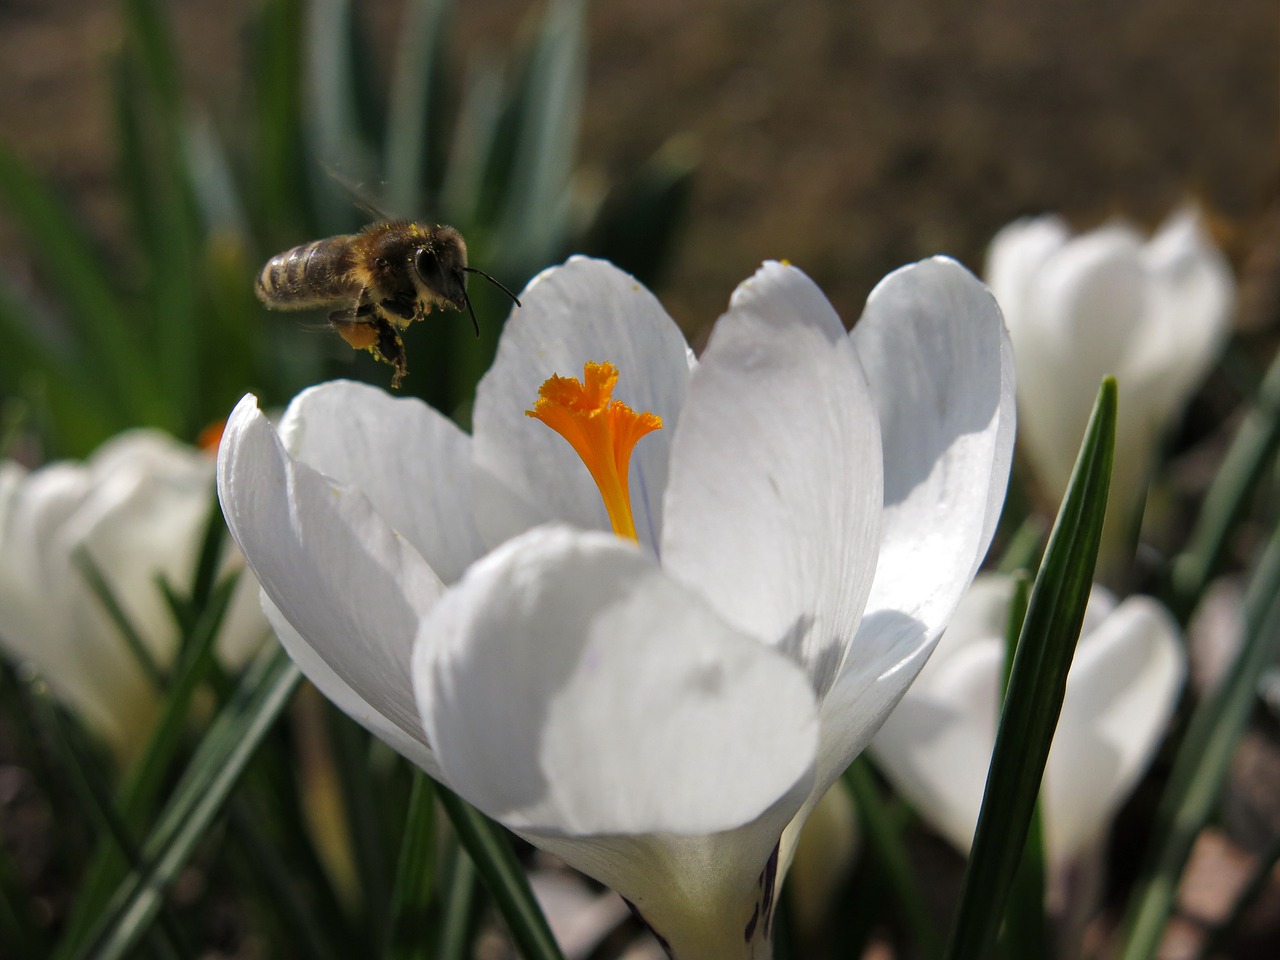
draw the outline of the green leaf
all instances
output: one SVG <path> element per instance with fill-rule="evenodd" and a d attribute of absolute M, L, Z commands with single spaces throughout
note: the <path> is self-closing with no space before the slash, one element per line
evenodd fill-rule
<path fill-rule="evenodd" d="M 385 149 L 387 188 L 384 200 L 388 209 L 402 216 L 416 218 L 439 216 L 423 209 L 424 189 L 430 182 L 438 182 L 442 171 L 438 169 L 445 154 L 444 146 L 437 138 L 444 129 L 438 118 L 444 107 L 444 88 L 447 84 L 448 39 L 453 11 L 451 0 L 410 0 L 404 12 L 406 22 L 401 34 L 390 98 L 390 110 Z"/>
<path fill-rule="evenodd" d="M 141 848 L 144 869 L 130 872 L 97 922 L 88 947 L 76 955 L 97 960 L 117 960 L 132 950 L 150 927 L 169 886 L 205 836 L 253 753 L 288 701 L 301 676 L 280 647 L 273 647 L 257 662 L 233 700 L 220 713 L 196 751 L 184 775 Z"/>
<path fill-rule="evenodd" d="M 320 215 L 320 226 L 324 233 L 344 233 L 359 225 L 359 211 L 352 202 L 351 192 L 367 191 L 380 174 L 369 138 L 368 113 L 372 108 L 367 87 L 368 76 L 360 66 L 360 18 L 354 16 L 350 0 L 312 0 L 306 21 L 307 84 L 304 103 L 305 129 L 311 154 L 321 165 L 311 171 L 312 192 Z"/>
<path fill-rule="evenodd" d="M 127 649 L 157 691 L 163 689 L 166 681 L 165 673 L 158 665 L 142 635 L 136 628 L 108 582 L 85 547 L 81 546 L 73 553 L 72 560 L 84 579 L 86 584 L 118 631 Z"/>
<path fill-rule="evenodd" d="M 1280 354 L 1276 354 L 1251 406 L 1239 428 L 1204 500 L 1191 536 L 1172 566 L 1172 605 L 1184 621 L 1221 565 L 1229 540 L 1253 493 L 1280 448 Z"/>
<path fill-rule="evenodd" d="M 376 793 L 378 789 L 367 768 L 370 738 L 363 728 L 336 709 L 325 709 L 325 715 L 346 817 L 346 824 L 353 850 L 359 890 L 368 915 L 372 940 L 368 945 L 372 956 L 384 951 L 390 929 L 390 853 L 381 826 Z"/>
<path fill-rule="evenodd" d="M 451 837 L 452 843 L 447 855 L 442 888 L 442 911 L 437 948 L 437 960 L 465 960 L 471 956 L 471 935 L 478 896 L 478 873 L 473 860 L 458 845 L 455 837 Z"/>
<path fill-rule="evenodd" d="M 1114 449 L 1117 401 L 1115 379 L 1104 379 L 1074 471 L 1048 543 L 1040 571 L 1033 586 L 1003 708 L 982 807 L 961 892 L 961 902 L 946 954 L 949 960 L 965 960 L 990 956 L 1024 850 L 1053 734 L 1059 716 L 1068 673 L 1090 592 L 1105 513 Z"/>
<path fill-rule="evenodd" d="M 1152 831 L 1153 842 L 1129 904 L 1125 926 L 1127 933 L 1122 960 L 1144 960 L 1154 956 L 1174 903 L 1180 878 L 1195 840 L 1211 816 L 1237 743 L 1255 705 L 1258 679 L 1280 652 L 1280 527 L 1275 528 L 1250 581 L 1245 600 L 1245 635 L 1242 649 L 1219 687 L 1198 704 L 1190 719 L 1159 806 Z"/>
<path fill-rule="evenodd" d="M 563 960 L 562 954 L 533 895 L 524 872 L 511 849 L 505 830 L 444 787 L 437 784 L 437 793 L 464 847 L 470 856 L 505 919 L 517 946 L 525 960 Z"/>
<path fill-rule="evenodd" d="M 503 272 L 526 275 L 549 264 L 559 253 L 567 231 L 571 182 L 585 82 L 585 8 L 582 0 L 551 0 L 521 88 L 514 152 L 503 210 L 493 253 L 496 265 L 501 264 Z"/>
<path fill-rule="evenodd" d="M 845 772 L 844 779 L 849 786 L 862 827 L 862 832 L 874 857 L 878 873 L 890 890 L 908 926 L 914 934 L 923 955 L 928 958 L 936 958 L 942 955 L 943 940 L 929 911 L 925 897 L 912 866 L 903 831 L 891 815 L 876 785 L 869 761 L 863 756 L 856 759 Z"/>
<path fill-rule="evenodd" d="M 100 399 L 112 412 L 112 421 L 119 426 L 145 424 L 172 428 L 173 418 L 155 381 L 155 364 L 139 343 L 139 324 L 129 316 L 109 277 L 104 259 L 85 239 L 76 220 L 66 212 L 54 193 L 8 149 L 0 144 L 0 199 L 23 235 L 39 271 L 66 306 L 66 319 L 79 348 L 94 359 L 92 382 L 98 383 Z"/>
<path fill-rule="evenodd" d="M 303 56 L 304 20 L 301 0 L 267 0 L 251 25 L 253 88 L 251 124 L 252 161 L 249 171 L 251 182 L 251 202 L 262 237 L 272 248 L 301 240 L 319 231 L 308 205 L 303 122 Z"/>
<path fill-rule="evenodd" d="M 441 188 L 441 210 L 444 218 L 464 231 L 474 243 L 476 231 L 481 230 L 482 206 L 485 189 L 485 175 L 496 149 L 503 109 L 502 90 L 502 72 L 496 64 L 486 61 L 470 69 Z"/>
<path fill-rule="evenodd" d="M 432 897 L 432 877 L 435 864 L 436 845 L 435 796 L 432 782 L 422 771 L 415 771 L 392 894 L 389 945 L 386 955 L 387 960 L 429 960 L 430 946 L 424 932 L 428 927 Z"/>

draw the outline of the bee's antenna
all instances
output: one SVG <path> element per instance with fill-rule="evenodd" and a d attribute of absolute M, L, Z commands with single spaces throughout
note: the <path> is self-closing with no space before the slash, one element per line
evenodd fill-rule
<path fill-rule="evenodd" d="M 463 292 L 463 298 L 473 323 L 476 338 L 480 338 L 480 328 L 471 302 L 464 289 Z"/>
<path fill-rule="evenodd" d="M 462 268 L 466 272 L 478 274 L 488 281 L 500 290 L 518 307 L 522 305 L 518 298 L 507 288 L 493 277 L 474 267 L 467 266 Z"/>

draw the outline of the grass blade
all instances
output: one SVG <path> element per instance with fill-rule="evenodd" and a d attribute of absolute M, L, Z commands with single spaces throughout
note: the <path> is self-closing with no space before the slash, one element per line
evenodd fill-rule
<path fill-rule="evenodd" d="M 844 778 L 850 789 L 858 815 L 862 823 L 862 832 L 879 867 L 879 873 L 892 893 L 904 918 L 913 934 L 924 957 L 931 958 L 941 957 L 944 942 L 930 913 L 923 892 L 913 870 L 901 828 L 893 820 L 877 786 L 868 759 L 864 756 L 856 759 L 846 771 Z"/>
<path fill-rule="evenodd" d="M 1171 579 L 1173 608 L 1184 621 L 1219 568 L 1231 534 L 1244 511 L 1250 497 L 1280 448 L 1280 354 L 1276 354 L 1251 407 L 1236 433 L 1201 507 L 1192 535 L 1173 565 Z"/>
<path fill-rule="evenodd" d="M 436 859 L 435 828 L 435 792 L 431 780 L 420 771 L 415 771 L 392 895 L 391 920 L 387 960 L 429 960 L 429 944 L 423 932 L 427 927 L 432 896 L 432 877 Z"/>
<path fill-rule="evenodd" d="M 1150 850 L 1129 905 L 1125 926 L 1127 932 L 1123 960 L 1144 960 L 1154 956 L 1176 897 L 1179 880 L 1194 842 L 1212 813 L 1232 755 L 1255 704 L 1258 679 L 1280 652 L 1280 528 L 1275 529 L 1254 572 L 1245 599 L 1246 634 L 1242 650 L 1218 689 L 1198 705 L 1190 720 L 1157 812 L 1152 834 L 1157 844 Z"/>
<path fill-rule="evenodd" d="M 130 872 L 99 919 L 89 947 L 77 955 L 102 960 L 118 960 L 132 950 L 150 927 L 168 887 L 204 837 L 252 755 L 288 701 L 301 676 L 280 647 L 274 647 L 263 657 L 242 685 L 237 697 L 222 711 L 193 756 L 188 769 L 141 849 L 145 869 Z"/>
<path fill-rule="evenodd" d="M 1015 657 L 987 781 L 987 787 L 961 892 L 961 902 L 946 954 L 947 960 L 964 960 L 990 956 L 1024 850 L 1052 738 L 1059 716 L 1068 673 L 1090 592 L 1105 513 L 1113 457 L 1117 404 L 1115 380 L 1104 379 L 1074 471 L 1048 543 L 1031 595 Z"/>
<path fill-rule="evenodd" d="M 439 181 L 445 149 L 440 139 L 444 129 L 439 117 L 444 105 L 447 80 L 447 42 L 452 14 L 451 0 L 410 0 L 404 12 L 405 22 L 397 55 L 395 79 L 391 88 L 389 115 L 385 149 L 387 185 L 384 200 L 389 211 L 408 217 L 439 217 L 439 213 L 423 210 L 424 191 L 429 183 Z"/>
<path fill-rule="evenodd" d="M 558 253 L 568 225 L 569 195 L 585 81 L 585 12 L 582 0 L 554 0 L 548 10 L 521 91 L 518 127 L 514 146 L 516 162 L 512 163 L 503 217 L 497 236 L 503 244 L 494 251 L 495 260 L 502 264 L 503 272 L 525 276 L 549 263 Z"/>
<path fill-rule="evenodd" d="M 0 144 L 0 199 L 24 236 L 38 269 L 66 306 L 66 318 L 74 332 L 78 346 L 95 359 L 101 400 L 110 407 L 117 430 L 128 424 L 146 424 L 174 429 L 174 420 L 155 381 L 155 365 L 138 341 L 138 325 L 131 319 L 108 276 L 104 258 L 84 239 L 77 222 L 63 207 L 53 192 L 8 149 Z"/>
<path fill-rule="evenodd" d="M 437 793 L 464 847 L 474 863 L 505 919 L 517 946 L 525 960 L 563 960 L 562 954 L 532 893 L 526 875 L 512 852 L 505 830 L 442 786 L 437 785 Z"/>

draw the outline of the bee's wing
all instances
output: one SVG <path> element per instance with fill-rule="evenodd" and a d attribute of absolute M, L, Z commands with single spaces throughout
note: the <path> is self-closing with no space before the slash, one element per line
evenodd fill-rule
<path fill-rule="evenodd" d="M 379 221 L 388 221 L 396 219 L 383 209 L 371 190 L 362 182 L 357 182 L 350 177 L 342 173 L 326 161 L 320 161 L 327 176 L 342 187 L 350 196 L 353 204 L 373 219 Z"/>

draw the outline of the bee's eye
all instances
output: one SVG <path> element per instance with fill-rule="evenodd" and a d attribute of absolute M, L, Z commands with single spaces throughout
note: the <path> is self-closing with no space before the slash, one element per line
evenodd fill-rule
<path fill-rule="evenodd" d="M 415 255 L 415 267 L 422 282 L 429 289 L 443 296 L 450 301 L 459 305 L 465 301 L 465 277 L 459 271 L 456 276 L 446 275 L 444 268 L 438 256 L 430 250 L 420 248 Z"/>
<path fill-rule="evenodd" d="M 419 249 L 415 256 L 415 267 L 422 281 L 429 287 L 438 290 L 443 279 L 443 275 L 439 259 L 432 251 L 425 249 Z"/>

